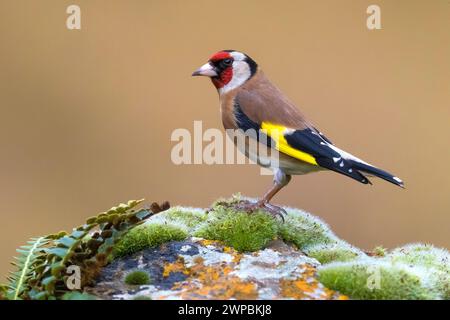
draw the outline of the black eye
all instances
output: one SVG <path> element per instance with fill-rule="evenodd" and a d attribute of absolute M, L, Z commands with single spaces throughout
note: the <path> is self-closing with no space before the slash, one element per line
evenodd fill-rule
<path fill-rule="evenodd" d="M 229 58 L 222 60 L 222 64 L 225 66 L 230 66 L 232 64 L 233 60 Z"/>

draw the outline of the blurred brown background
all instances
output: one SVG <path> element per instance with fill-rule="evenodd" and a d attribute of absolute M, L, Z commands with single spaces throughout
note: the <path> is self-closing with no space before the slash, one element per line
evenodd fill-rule
<path fill-rule="evenodd" d="M 366 9 L 373 1 L 199 1 L 124 1 L 45 1 L 1 0 L 0 7 L 0 210 L 3 219 L 0 239 L 0 275 L 5 274 L 16 248 L 30 237 L 70 228 L 83 222 L 85 218 L 123 201 L 144 197 L 151 201 L 169 200 L 174 204 L 205 207 L 218 197 L 238 192 L 251 196 L 260 196 L 271 182 L 271 177 L 261 176 L 256 165 L 174 166 L 170 159 L 170 134 L 176 128 L 192 128 L 193 120 L 204 120 L 204 128 L 221 126 L 216 91 L 207 79 L 190 78 L 191 72 L 205 62 L 211 54 L 221 49 L 236 49 L 246 52 L 259 62 L 269 76 L 309 117 L 337 145 L 368 161 L 394 173 L 406 181 L 406 191 L 379 180 L 370 188 L 331 172 L 297 177 L 274 201 L 302 208 L 322 217 L 338 235 L 352 243 L 367 248 L 380 244 L 389 247 L 420 240 L 449 248 L 450 200 L 449 148 L 450 126 L 450 4 L 448 0 L 418 1 L 375 1 L 381 6 L 382 30 L 369 31 L 366 27 Z M 70 31 L 65 27 L 67 5 L 80 4 L 82 15 L 82 31 Z"/>

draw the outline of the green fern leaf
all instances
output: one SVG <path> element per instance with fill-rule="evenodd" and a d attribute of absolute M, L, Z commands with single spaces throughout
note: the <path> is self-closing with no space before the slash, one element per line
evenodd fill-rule
<path fill-rule="evenodd" d="M 30 274 L 33 270 L 32 266 L 37 256 L 37 252 L 49 241 L 44 237 L 34 238 L 30 241 L 28 242 L 30 245 L 28 250 L 23 250 L 21 249 L 17 250 L 21 255 L 18 257 L 16 259 L 15 265 L 17 265 L 19 271 L 12 273 L 10 280 L 11 280 L 10 287 L 12 291 L 10 295 L 11 295 L 13 300 L 18 300 L 23 291 L 26 289 L 27 281 Z"/>

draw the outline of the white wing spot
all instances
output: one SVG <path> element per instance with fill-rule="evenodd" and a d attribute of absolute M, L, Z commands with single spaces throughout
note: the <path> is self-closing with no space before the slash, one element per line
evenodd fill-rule
<path fill-rule="evenodd" d="M 343 150 L 338 148 L 335 146 L 331 144 L 328 144 L 329 147 L 338 153 L 339 155 L 345 159 L 356 161 L 367 165 L 371 165 L 362 160 L 348 153 Z"/>
<path fill-rule="evenodd" d="M 293 129 L 289 128 L 285 128 L 283 132 L 284 135 L 291 135 L 296 131 Z"/>
<path fill-rule="evenodd" d="M 394 180 L 400 183 L 404 182 L 401 180 L 401 179 L 397 177 L 393 177 Z"/>
<path fill-rule="evenodd" d="M 354 170 L 351 169 L 349 169 L 348 172 L 350 173 Z"/>

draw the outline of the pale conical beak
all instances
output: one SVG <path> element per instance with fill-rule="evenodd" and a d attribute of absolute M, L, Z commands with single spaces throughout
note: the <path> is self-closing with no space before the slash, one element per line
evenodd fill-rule
<path fill-rule="evenodd" d="M 201 67 L 194 72 L 193 71 L 192 76 L 203 76 L 214 77 L 218 76 L 218 74 L 215 69 L 210 63 L 207 63 Z"/>

